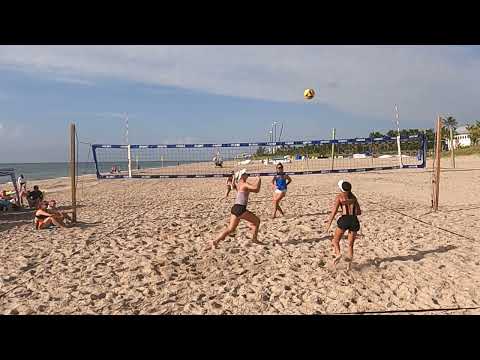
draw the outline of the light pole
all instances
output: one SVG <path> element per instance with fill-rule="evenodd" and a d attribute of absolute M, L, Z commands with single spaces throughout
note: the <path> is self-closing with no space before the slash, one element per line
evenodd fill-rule
<path fill-rule="evenodd" d="M 128 175 L 130 179 L 132 177 L 131 160 L 131 146 L 130 146 L 128 137 L 129 133 L 128 119 L 128 115 L 126 112 L 125 117 L 125 128 L 126 126 L 125 133 L 125 141 L 127 146 L 127 150 L 128 168 Z"/>
<path fill-rule="evenodd" d="M 124 141 L 127 146 L 129 143 L 128 134 L 129 136 L 129 128 L 128 119 L 128 115 L 126 112 L 125 117 L 125 126 Z"/>
<path fill-rule="evenodd" d="M 273 124 L 274 126 L 274 142 L 277 142 L 276 131 L 277 122 L 275 120 Z M 276 144 L 273 148 L 273 153 L 276 153 Z"/>
<path fill-rule="evenodd" d="M 397 130 L 397 147 L 398 151 L 399 161 L 400 168 L 403 168 L 402 156 L 401 153 L 400 136 L 399 119 L 398 107 L 395 103 L 395 114 Z"/>
<path fill-rule="evenodd" d="M 283 123 L 282 121 L 281 126 L 280 133 L 278 139 L 279 142 L 281 139 L 281 138 L 283 131 Z"/>
<path fill-rule="evenodd" d="M 273 142 L 273 131 L 271 130 L 269 131 L 270 137 L 270 142 Z M 270 153 L 272 153 L 272 147 L 270 144 Z"/>

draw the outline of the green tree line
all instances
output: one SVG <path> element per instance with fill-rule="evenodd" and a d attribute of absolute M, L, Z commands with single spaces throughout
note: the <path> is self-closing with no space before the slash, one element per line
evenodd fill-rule
<path fill-rule="evenodd" d="M 480 121 L 477 120 L 474 124 L 470 125 L 467 126 L 467 131 L 468 129 L 470 137 L 472 144 L 473 145 L 477 145 L 479 144 L 480 136 Z"/>
<path fill-rule="evenodd" d="M 339 144 L 335 146 L 335 156 L 350 155 L 356 153 L 381 154 L 396 154 L 397 150 L 397 146 L 395 141 L 385 143 L 363 144 Z M 314 157 L 331 157 L 331 144 L 318 145 L 285 146 L 275 149 L 275 156 L 297 156 L 295 155 Z M 421 129 L 414 128 L 399 130 L 402 137 L 425 134 L 427 142 L 427 150 L 429 154 L 433 152 L 435 141 L 435 134 L 434 129 Z M 450 138 L 450 129 L 452 129 L 452 135 L 456 135 L 457 121 L 454 117 L 450 116 L 442 120 L 443 124 L 441 138 L 445 140 Z M 480 143 L 480 121 L 476 121 L 474 124 L 466 126 L 473 146 Z M 401 147 L 403 152 L 413 152 L 419 150 L 420 146 L 417 140 L 402 142 Z M 387 136 L 392 137 L 396 137 L 398 133 L 394 128 L 384 133 L 377 131 L 370 132 L 368 138 L 375 138 Z M 270 149 L 263 147 L 259 147 L 255 155 L 256 158 L 263 158 L 272 156 Z M 443 150 L 447 150 L 445 141 L 442 145 Z"/>
<path fill-rule="evenodd" d="M 335 144 L 335 156 L 350 156 L 356 153 L 364 153 L 372 155 L 383 155 L 390 154 L 392 155 L 397 153 L 397 144 L 395 140 L 383 143 L 346 144 Z M 306 156 L 311 157 L 327 158 L 331 156 L 332 144 L 309 145 L 301 145 L 297 146 L 289 145 L 275 148 L 274 156 Z M 419 142 L 416 138 L 411 141 L 402 142 L 402 153 L 408 152 L 414 155 L 420 148 Z M 263 158 L 272 156 L 270 147 L 259 147 L 255 154 L 255 158 Z M 386 136 L 397 137 L 397 130 L 390 130 L 385 135 L 379 132 L 371 132 L 368 137 L 381 137 Z M 401 131 L 401 136 L 408 136 L 421 134 L 423 130 L 415 129 L 405 129 Z M 432 129 L 425 134 L 433 140 L 434 136 Z"/>

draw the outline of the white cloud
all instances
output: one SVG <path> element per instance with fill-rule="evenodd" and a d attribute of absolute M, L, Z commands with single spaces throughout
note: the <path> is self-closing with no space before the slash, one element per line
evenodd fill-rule
<path fill-rule="evenodd" d="M 10 141 L 8 140 L 13 140 L 19 138 L 22 134 L 24 128 L 23 126 L 19 124 L 11 125 L 7 123 L 3 122 L 0 122 L 0 139 L 1 137 L 3 143 L 8 142 Z"/>
<path fill-rule="evenodd" d="M 188 144 L 195 143 L 199 142 L 199 139 L 195 137 L 185 136 L 187 137 L 169 137 L 162 140 L 164 141 L 161 141 L 161 144 Z"/>
<path fill-rule="evenodd" d="M 87 81 L 87 80 L 69 77 L 57 77 L 59 78 L 55 78 L 54 80 L 59 82 L 71 84 L 76 85 L 88 86 L 92 86 L 95 84 L 91 81 Z"/>
<path fill-rule="evenodd" d="M 104 112 L 100 113 L 95 113 L 94 115 L 95 117 L 106 118 L 122 119 L 126 119 L 127 114 L 126 113 L 112 112 Z M 133 116 L 129 114 L 128 113 L 128 117 L 130 118 Z"/>
<path fill-rule="evenodd" d="M 55 74 L 56 78 L 77 79 L 93 83 L 99 76 L 140 82 L 149 84 L 174 86 L 217 94 L 278 101 L 302 102 L 303 88 L 312 87 L 318 91 L 314 102 L 326 104 L 341 111 L 374 118 L 393 118 L 393 105 L 398 102 L 401 120 L 434 119 L 437 113 L 449 112 L 454 114 L 462 121 L 477 116 L 480 110 L 478 99 L 480 95 L 480 58 L 471 48 L 438 46 L 0 46 L 0 66 L 32 72 L 46 72 Z"/>

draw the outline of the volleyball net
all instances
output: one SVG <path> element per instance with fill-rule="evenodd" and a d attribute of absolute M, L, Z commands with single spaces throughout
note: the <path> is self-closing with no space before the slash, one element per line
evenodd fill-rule
<path fill-rule="evenodd" d="M 98 179 L 130 178 L 186 178 L 227 177 L 234 171 L 245 168 L 253 176 L 270 176 L 276 173 L 276 164 L 283 163 L 284 171 L 291 175 L 339 173 L 406 168 L 424 168 L 426 163 L 426 142 L 424 134 L 401 137 L 398 142 L 397 137 L 361 138 L 330 140 L 311 140 L 246 143 L 190 144 L 131 145 L 92 144 L 92 151 Z"/>

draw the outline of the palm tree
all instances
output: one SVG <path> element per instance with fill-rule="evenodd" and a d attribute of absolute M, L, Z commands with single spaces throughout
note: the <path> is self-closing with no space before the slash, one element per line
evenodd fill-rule
<path fill-rule="evenodd" d="M 455 168 L 455 164 L 454 149 L 453 136 L 456 128 L 458 124 L 456 119 L 451 116 L 446 117 L 448 118 L 443 119 L 444 127 L 446 129 L 448 129 L 449 135 L 446 136 L 448 136 L 450 140 L 450 144 L 452 160 L 452 164 L 453 168 Z"/>
<path fill-rule="evenodd" d="M 457 120 L 454 117 L 450 116 L 449 116 L 443 120 L 444 126 L 444 127 L 450 131 L 446 134 L 449 134 L 446 136 L 450 137 L 450 143 L 453 144 L 453 134 L 458 124 Z"/>
<path fill-rule="evenodd" d="M 385 136 L 381 133 L 377 131 L 372 131 L 371 133 L 370 131 L 369 138 L 380 138 Z"/>
<path fill-rule="evenodd" d="M 444 121 L 445 126 L 450 129 L 451 128 L 456 128 L 458 124 L 456 119 L 454 117 L 450 116 L 448 116 Z"/>
<path fill-rule="evenodd" d="M 480 138 L 480 121 L 477 120 L 475 124 L 466 126 L 468 131 L 469 131 L 470 139 L 471 139 L 472 145 L 476 145 L 476 144 Z"/>

